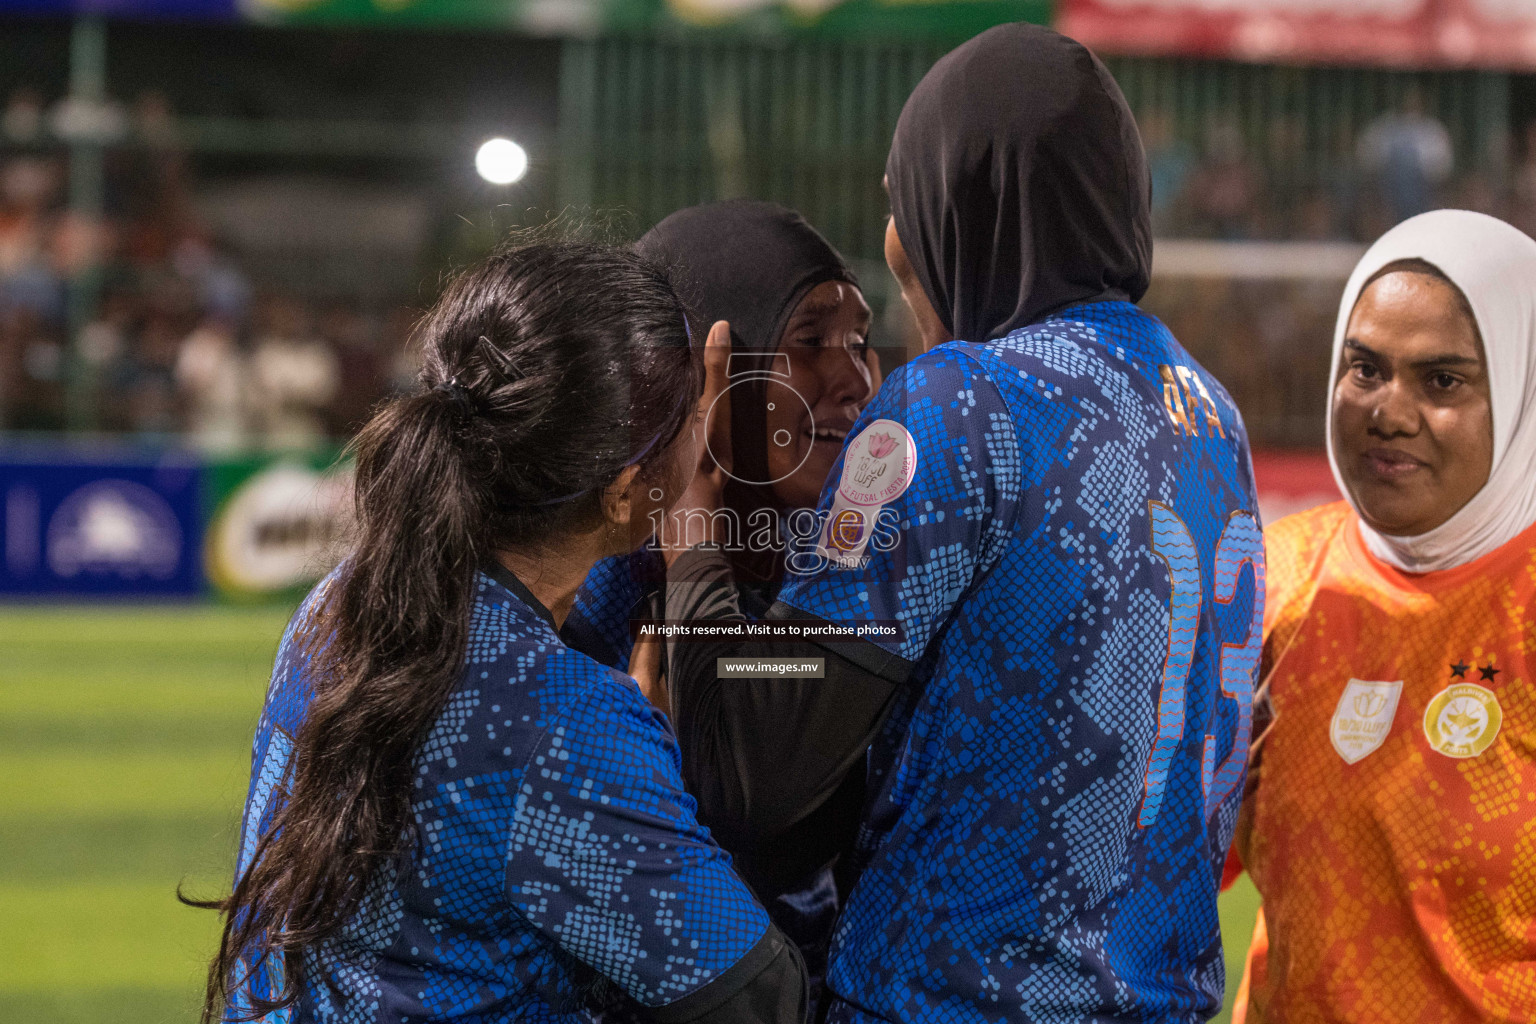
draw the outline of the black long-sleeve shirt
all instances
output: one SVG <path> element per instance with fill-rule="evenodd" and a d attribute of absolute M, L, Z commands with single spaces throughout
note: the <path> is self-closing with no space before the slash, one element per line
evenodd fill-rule
<path fill-rule="evenodd" d="M 671 713 L 682 751 L 684 780 L 699 802 L 699 815 L 728 849 L 747 851 L 740 858 L 765 877 L 804 878 L 849 847 L 863 801 L 863 757 L 911 667 L 871 644 L 790 640 L 694 640 L 685 638 L 669 641 L 666 661 Z M 804 617 L 779 603 L 750 614 L 768 601 L 732 580 L 730 563 L 718 548 L 703 544 L 682 554 L 669 569 L 664 615 L 669 622 L 773 620 Z M 719 678 L 718 657 L 820 658 L 824 664 L 824 678 Z"/>

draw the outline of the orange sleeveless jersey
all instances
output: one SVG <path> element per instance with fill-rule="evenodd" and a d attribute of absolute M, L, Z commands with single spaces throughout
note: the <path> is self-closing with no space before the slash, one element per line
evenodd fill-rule
<path fill-rule="evenodd" d="M 1277 717 L 1262 747 L 1237 836 L 1239 851 L 1265 901 L 1243 984 L 1249 995 L 1247 1022 L 1536 1021 L 1536 701 L 1531 670 L 1536 660 L 1536 526 L 1473 564 L 1419 577 L 1399 572 L 1368 554 L 1349 506 L 1341 502 L 1285 518 L 1266 532 L 1268 571 L 1263 671 Z"/>

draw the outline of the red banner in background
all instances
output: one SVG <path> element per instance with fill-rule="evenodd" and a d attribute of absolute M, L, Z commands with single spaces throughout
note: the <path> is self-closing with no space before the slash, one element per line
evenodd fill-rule
<path fill-rule="evenodd" d="M 1474 66 L 1536 68 L 1536 0 L 1059 0 L 1057 25 L 1064 33 L 1105 54 L 1175 55 L 1269 62 L 1370 64 L 1411 67 Z"/>
<path fill-rule="evenodd" d="M 1536 0 L 1445 0 L 1443 13 L 1436 28 L 1435 44 L 1442 63 L 1525 69 L 1536 69 Z"/>
<path fill-rule="evenodd" d="M 1254 451 L 1253 461 L 1260 506 L 1261 521 L 1267 526 L 1288 515 L 1338 500 L 1341 496 L 1331 472 L 1326 453 L 1322 451 L 1271 451 Z"/>

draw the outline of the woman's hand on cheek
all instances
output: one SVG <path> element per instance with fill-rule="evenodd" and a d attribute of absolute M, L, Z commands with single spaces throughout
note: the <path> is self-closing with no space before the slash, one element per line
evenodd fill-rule
<path fill-rule="evenodd" d="M 712 326 L 707 339 L 704 354 L 705 382 L 698 409 L 697 425 L 704 443 L 700 445 L 698 473 L 716 476 L 722 486 L 731 469 L 731 409 L 728 391 L 729 363 L 731 352 L 730 327 L 723 319 Z"/>
<path fill-rule="evenodd" d="M 728 379 L 731 348 L 729 323 L 718 320 L 709 331 L 704 353 L 705 381 L 694 426 L 698 442 L 698 461 L 693 477 L 667 515 L 661 546 L 668 564 L 689 547 L 719 539 L 716 535 L 725 531 L 719 517 L 713 514 L 722 508 L 724 486 L 731 469 L 731 415 Z"/>

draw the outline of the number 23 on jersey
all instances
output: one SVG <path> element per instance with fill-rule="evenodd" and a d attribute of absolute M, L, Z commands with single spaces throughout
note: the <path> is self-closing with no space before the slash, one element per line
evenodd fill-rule
<path fill-rule="evenodd" d="M 1163 664 L 1157 715 L 1158 728 L 1148 760 L 1138 825 L 1146 828 L 1157 821 L 1173 760 L 1185 730 L 1189 680 L 1201 627 L 1202 563 L 1188 527 L 1172 509 L 1158 502 L 1149 502 L 1153 553 L 1167 565 L 1171 587 L 1168 651 Z M 1247 758 L 1252 710 L 1252 685 L 1262 648 L 1264 557 L 1262 532 L 1253 513 L 1238 511 L 1230 514 L 1214 552 L 1213 601 L 1222 606 L 1235 601 L 1243 565 L 1252 565 L 1255 593 L 1245 635 L 1234 643 L 1221 636 L 1219 663 L 1220 697 L 1237 702 L 1237 716 L 1228 756 L 1216 766 L 1217 736 L 1208 731 L 1204 736 L 1202 760 L 1202 788 L 1207 821 L 1242 777 Z M 1213 702 L 1207 728 L 1217 727 L 1219 701 Z"/>

